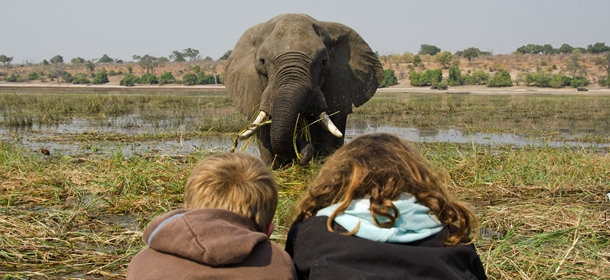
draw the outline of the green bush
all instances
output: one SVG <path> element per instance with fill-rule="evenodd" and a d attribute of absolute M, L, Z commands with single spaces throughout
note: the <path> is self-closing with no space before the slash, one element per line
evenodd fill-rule
<path fill-rule="evenodd" d="M 461 75 L 461 71 L 457 65 L 454 65 L 449 68 L 449 74 L 447 80 L 448 85 L 453 86 L 457 86 L 462 85 L 464 84 L 464 80 L 462 76 Z"/>
<path fill-rule="evenodd" d="M 176 82 L 176 80 L 172 73 L 170 72 L 165 72 L 159 76 L 159 84 L 163 85 L 164 84 L 172 84 Z"/>
<path fill-rule="evenodd" d="M 140 78 L 132 74 L 127 73 L 120 81 L 120 85 L 125 86 L 133 86 L 137 83 L 138 83 Z"/>
<path fill-rule="evenodd" d="M 91 83 L 86 74 L 82 73 L 77 73 L 73 75 L 72 79 L 72 83 L 75 84 L 87 84 Z"/>
<path fill-rule="evenodd" d="M 147 74 L 143 74 L 138 83 L 143 84 L 158 84 L 159 82 L 157 76 L 153 74 L 149 73 Z"/>
<path fill-rule="evenodd" d="M 395 75 L 395 71 L 391 69 L 385 69 L 384 72 L 384 77 L 382 81 L 379 85 L 379 89 L 380 88 L 391 86 L 398 84 L 398 81 L 396 76 Z"/>
<path fill-rule="evenodd" d="M 104 67 L 102 70 L 98 72 L 92 82 L 94 84 L 101 84 L 108 83 L 109 81 L 108 76 Z"/>
<path fill-rule="evenodd" d="M 66 72 L 64 71 L 61 76 L 62 76 L 62 80 L 67 83 L 71 83 L 73 82 L 73 78 L 71 74 L 68 72 Z"/>
<path fill-rule="evenodd" d="M 573 88 L 588 86 L 589 85 L 589 81 L 584 77 L 577 76 L 577 77 L 572 78 L 571 83 L 570 81 L 570 86 Z"/>
<path fill-rule="evenodd" d="M 483 70 L 478 70 L 471 74 L 467 74 L 464 78 L 464 84 L 469 85 L 478 85 L 487 84 L 490 75 Z"/>
<path fill-rule="evenodd" d="M 554 74 L 556 75 L 553 75 L 550 81 L 549 85 L 554 88 L 560 88 L 565 87 L 565 86 L 570 84 L 571 80 L 570 78 L 559 74 Z"/>
<path fill-rule="evenodd" d="M 215 75 L 211 74 L 204 75 L 203 72 L 200 72 L 200 74 L 198 78 L 198 83 L 201 84 L 214 84 L 216 83 L 215 79 Z"/>
<path fill-rule="evenodd" d="M 39 78 L 39 76 L 37 72 L 32 72 L 28 74 L 27 79 L 29 81 L 35 80 Z"/>
<path fill-rule="evenodd" d="M 513 86 L 513 83 L 510 75 L 508 71 L 504 70 L 498 72 L 487 82 L 487 87 L 508 87 Z"/>
<path fill-rule="evenodd" d="M 185 74 L 184 74 L 182 78 L 183 84 L 189 86 L 195 85 L 198 84 L 198 77 L 195 73 L 189 72 Z"/>
<path fill-rule="evenodd" d="M 442 79 L 442 71 L 441 69 L 431 70 L 429 69 L 422 73 L 414 71 L 411 72 L 409 76 L 410 82 L 412 86 L 422 86 L 435 85 L 439 83 Z"/>
<path fill-rule="evenodd" d="M 535 73 L 526 75 L 526 85 L 529 86 L 546 87 L 550 87 L 551 80 L 552 78 L 550 74 L 542 70 L 539 70 Z"/>
<path fill-rule="evenodd" d="M 448 89 L 448 85 L 447 81 L 440 81 L 439 83 L 433 84 L 431 88 L 434 89 L 442 90 L 446 90 Z"/>
<path fill-rule="evenodd" d="M 6 78 L 6 81 L 9 82 L 20 82 L 22 81 L 22 77 L 19 75 L 15 75 L 14 73 L 12 74 Z"/>

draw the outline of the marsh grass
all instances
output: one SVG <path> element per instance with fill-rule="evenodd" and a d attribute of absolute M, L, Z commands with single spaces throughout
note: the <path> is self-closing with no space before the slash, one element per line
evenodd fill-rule
<path fill-rule="evenodd" d="M 544 137 L 548 140 L 570 140 L 564 133 L 576 134 L 580 138 L 602 143 L 610 143 L 610 96 L 605 95 L 595 96 L 559 95 L 458 95 L 436 94 L 405 94 L 387 93 L 377 95 L 363 106 L 355 109 L 352 118 L 370 120 L 401 125 L 406 127 L 413 126 L 421 128 L 430 127 L 441 129 L 456 127 L 473 132 L 513 133 L 535 137 Z"/>
<path fill-rule="evenodd" d="M 0 194 L 0 274 L 9 279 L 71 277 L 123 278 L 129 261 L 144 245 L 141 239 L 142 230 L 156 216 L 181 206 L 183 187 L 193 165 L 213 151 L 201 151 L 179 158 L 151 155 L 126 157 L 118 152 L 109 157 L 70 158 L 66 156 L 45 157 L 18 146 L 3 143 L 0 147 L 0 172 L 3 182 Z M 451 177 L 450 190 L 457 196 L 471 203 L 479 215 L 482 228 L 498 232 L 496 236 L 483 235 L 475 243 L 491 279 L 553 279 L 557 278 L 584 279 L 602 278 L 610 272 L 610 217 L 606 214 L 610 207 L 604 192 L 610 190 L 610 154 L 595 149 L 490 147 L 475 145 L 464 145 L 419 143 L 419 147 L 434 164 L 443 167 Z M 297 165 L 274 172 L 280 187 L 278 208 L 274 222 L 277 226 L 271 239 L 283 245 L 293 216 L 292 207 L 301 195 L 308 180 L 319 169 L 319 162 L 303 167 Z"/>
<path fill-rule="evenodd" d="M 56 122 L 68 122 L 74 118 L 81 118 L 112 129 L 48 136 L 41 127 L 38 138 L 30 141 L 73 142 L 93 150 L 98 140 L 119 144 L 112 154 L 55 155 L 47 156 L 15 142 L 0 140 L 0 275 L 7 279 L 95 278 L 123 279 L 130 260 L 144 245 L 141 239 L 142 231 L 154 217 L 181 206 L 183 187 L 192 168 L 200 159 L 216 151 L 199 149 L 185 155 L 166 155 L 152 152 L 125 156 L 119 146 L 129 142 L 198 137 L 209 134 L 236 134 L 250 122 L 236 112 L 225 94 L 115 94 L 86 92 L 63 94 L 0 94 L 1 127 L 39 127 L 43 115 L 55 116 Z M 610 189 L 610 154 L 608 148 L 582 147 L 518 147 L 507 145 L 486 146 L 477 144 L 416 143 L 432 163 L 447 171 L 451 178 L 449 189 L 456 196 L 470 203 L 480 218 L 482 234 L 475 243 L 490 279 L 601 279 L 610 274 L 610 203 L 605 195 Z M 565 137 L 578 141 L 608 143 L 609 96 L 535 96 L 378 94 L 350 117 L 403 126 L 433 127 L 454 126 L 472 132 L 490 131 L 527 134 L 538 139 Z M 271 239 L 283 245 L 293 217 L 293 205 L 301 196 L 310 177 L 318 170 L 320 162 L 315 161 L 304 167 L 296 165 L 274 172 L 279 186 L 279 201 L 274 221 L 276 229 Z M 131 126 L 140 132 L 131 134 L 119 132 L 123 126 Z M 579 134 L 562 135 L 574 128 Z M 239 148 L 256 143 L 244 141 Z M 12 115 L 16 124 L 10 125 Z"/>

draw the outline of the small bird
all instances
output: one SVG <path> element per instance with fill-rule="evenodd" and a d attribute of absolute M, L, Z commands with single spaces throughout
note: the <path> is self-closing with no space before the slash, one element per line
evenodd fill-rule
<path fill-rule="evenodd" d="M 44 148 L 40 148 L 40 152 L 44 155 L 50 156 L 50 151 Z"/>

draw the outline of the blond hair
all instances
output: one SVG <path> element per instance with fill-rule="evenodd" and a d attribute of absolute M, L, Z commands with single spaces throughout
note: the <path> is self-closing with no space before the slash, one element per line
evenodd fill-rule
<path fill-rule="evenodd" d="M 475 215 L 466 205 L 451 196 L 446 189 L 449 177 L 445 172 L 435 172 L 430 164 L 415 146 L 407 141 L 386 133 L 376 133 L 356 137 L 329 157 L 310 184 L 306 193 L 297 204 L 297 216 L 295 224 L 314 215 L 321 209 L 334 204 L 340 204 L 327 221 L 328 230 L 333 231 L 332 224 L 334 217 L 344 212 L 355 199 L 370 198 L 370 212 L 377 226 L 384 228 L 392 227 L 398 217 L 398 210 L 392 201 L 397 200 L 402 193 L 412 194 L 420 204 L 427 206 L 434 215 L 444 224 L 450 224 L 455 227 L 445 239 L 445 245 L 455 245 L 459 243 L 470 243 L 469 238 L 471 233 L 476 233 L 478 223 Z M 379 223 L 378 216 L 386 217 L 388 222 Z"/>
<path fill-rule="evenodd" d="M 228 210 L 246 217 L 255 222 L 261 232 L 264 232 L 271 222 L 275 213 L 278 197 L 277 187 L 273 176 L 269 168 L 256 156 L 243 153 L 220 153 L 205 158 L 193 169 L 192 173 L 185 186 L 184 197 L 185 209 L 192 209 L 212 208 Z"/>

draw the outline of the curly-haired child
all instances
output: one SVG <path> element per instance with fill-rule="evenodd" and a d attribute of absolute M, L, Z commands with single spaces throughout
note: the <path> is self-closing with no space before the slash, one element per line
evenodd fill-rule
<path fill-rule="evenodd" d="M 309 186 L 305 195 L 297 204 L 297 217 L 290 230 L 285 250 L 292 256 L 299 279 L 486 279 L 484 268 L 470 237 L 475 234 L 478 223 L 475 215 L 465 204 L 452 197 L 446 189 L 448 178 L 445 172 L 436 172 L 432 166 L 412 144 L 391 134 L 379 133 L 359 136 L 351 140 L 329 157 Z"/>

